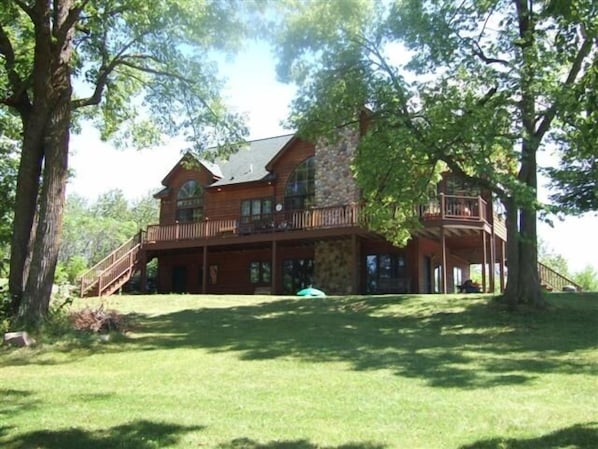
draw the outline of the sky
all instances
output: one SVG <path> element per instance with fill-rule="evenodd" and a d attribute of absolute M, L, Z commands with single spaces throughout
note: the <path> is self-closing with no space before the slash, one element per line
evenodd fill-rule
<path fill-rule="evenodd" d="M 127 149 L 116 149 L 108 143 L 101 142 L 97 131 L 85 124 L 80 135 L 71 136 L 71 147 L 70 166 L 74 174 L 67 187 L 67 195 L 76 194 L 93 201 L 101 194 L 113 189 L 121 189 L 131 201 L 161 190 L 161 181 L 180 158 L 185 143 L 174 140 L 158 147 L 141 150 Z M 247 49 L 233 59 L 224 61 L 220 68 L 221 72 L 228 80 L 223 94 L 233 109 L 248 114 L 249 141 L 293 132 L 280 124 L 287 116 L 289 105 L 295 93 L 295 87 L 280 83 L 276 80 L 274 59 L 268 48 L 260 44 L 250 44 Z M 545 223 L 538 223 L 539 236 L 550 252 L 564 256 L 572 272 L 580 271 L 590 264 L 598 272 L 598 215 L 587 214 L 581 217 L 568 217 L 563 221 L 554 219 L 554 228 Z M 547 191 L 544 187 L 539 193 L 541 198 L 546 198 Z"/>

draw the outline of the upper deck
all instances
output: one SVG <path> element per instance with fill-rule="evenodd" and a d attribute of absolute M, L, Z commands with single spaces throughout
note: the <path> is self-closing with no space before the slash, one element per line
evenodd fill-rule
<path fill-rule="evenodd" d="M 340 206 L 317 208 L 288 212 L 275 213 L 261 216 L 257 219 L 250 220 L 246 217 L 236 216 L 216 216 L 206 217 L 203 221 L 148 226 L 142 243 L 148 249 L 165 249 L 187 247 L 225 245 L 267 241 L 321 238 L 348 235 L 370 234 L 366 225 L 366 218 L 360 205 L 351 204 Z M 422 219 L 422 228 L 414 233 L 431 237 L 438 236 L 438 229 L 443 228 L 454 236 L 464 235 L 483 230 L 489 233 L 494 225 L 494 234 L 503 240 L 507 237 L 504 221 L 494 214 L 489 220 L 487 203 L 480 197 L 475 197 L 440 195 L 438 199 L 418 208 L 416 212 Z"/>

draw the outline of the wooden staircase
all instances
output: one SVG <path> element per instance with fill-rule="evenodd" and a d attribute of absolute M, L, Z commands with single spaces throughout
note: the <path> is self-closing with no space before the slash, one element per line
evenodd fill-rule
<path fill-rule="evenodd" d="M 140 232 L 111 253 L 82 275 L 80 281 L 80 297 L 103 296 L 107 296 L 112 294 L 119 290 L 131 277 L 138 270 L 139 258 L 139 254 L 143 237 L 143 231 Z"/>
<path fill-rule="evenodd" d="M 538 261 L 538 271 L 540 282 L 545 289 L 551 291 L 566 291 L 566 288 L 575 288 L 575 291 L 582 292 L 582 287 L 570 279 L 562 275 L 546 265 Z"/>

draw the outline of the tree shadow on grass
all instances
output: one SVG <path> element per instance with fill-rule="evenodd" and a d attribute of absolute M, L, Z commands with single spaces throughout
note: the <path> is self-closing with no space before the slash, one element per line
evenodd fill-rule
<path fill-rule="evenodd" d="M 137 449 L 152 449 L 165 447 L 178 443 L 183 433 L 201 430 L 203 426 L 183 426 L 175 424 L 155 422 L 141 420 L 103 430 L 92 431 L 74 428 L 59 430 L 40 430 L 18 435 L 7 441 L 3 441 L 3 447 L 10 449 L 28 449 L 32 448 L 41 449 L 112 449 L 116 448 Z"/>
<path fill-rule="evenodd" d="M 29 412 L 38 407 L 38 403 L 35 399 L 30 391 L 5 388 L 0 388 L 0 421 L 4 421 L 7 416 Z"/>
<path fill-rule="evenodd" d="M 570 449 L 594 449 L 598 448 L 598 423 L 588 423 L 586 424 L 577 424 L 573 426 L 555 431 L 549 434 L 534 438 L 525 438 L 521 439 L 507 438 L 497 438 L 484 440 L 463 446 L 459 449 L 557 449 L 565 448 Z"/>
<path fill-rule="evenodd" d="M 448 298 L 437 305 L 428 300 L 423 307 L 414 297 L 389 296 L 368 298 L 358 297 L 303 299 L 280 299 L 252 305 L 227 308 L 200 308 L 140 319 L 140 333 L 117 351 L 129 348 L 149 350 L 185 347 L 202 348 L 216 352 L 237 351 L 241 359 L 252 360 L 292 357 L 314 362 L 347 361 L 356 370 L 390 369 L 403 376 L 425 379 L 431 386 L 477 388 L 526 383 L 547 372 L 598 374 L 598 368 L 582 359 L 571 357 L 572 351 L 594 347 L 598 333 L 598 314 L 582 309 L 563 307 L 558 310 L 528 314 L 511 314 L 487 297 L 456 301 L 454 307 Z"/>
<path fill-rule="evenodd" d="M 306 440 L 280 441 L 275 441 L 264 443 L 260 443 L 247 438 L 239 438 L 218 446 L 217 449 L 384 449 L 386 446 L 373 443 L 349 443 L 334 447 L 317 445 Z"/>

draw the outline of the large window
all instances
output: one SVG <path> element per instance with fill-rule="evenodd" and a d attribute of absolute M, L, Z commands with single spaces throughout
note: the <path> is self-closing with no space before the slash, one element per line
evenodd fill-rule
<path fill-rule="evenodd" d="M 272 220 L 273 202 L 272 198 L 264 198 L 258 199 L 243 200 L 241 203 L 241 222 L 246 223 L 267 222 Z"/>
<path fill-rule="evenodd" d="M 294 294 L 301 289 L 309 287 L 313 284 L 314 274 L 314 263 L 313 259 L 289 259 L 283 261 L 283 292 L 286 294 Z"/>
<path fill-rule="evenodd" d="M 190 180 L 183 184 L 177 193 L 176 208 L 176 220 L 179 222 L 187 222 L 198 221 L 203 218 L 203 189 L 196 180 Z"/>
<path fill-rule="evenodd" d="M 311 157 L 296 167 L 289 177 L 285 192 L 285 206 L 286 210 L 302 210 L 314 205 L 315 193 L 315 158 Z"/>
<path fill-rule="evenodd" d="M 250 282 L 253 284 L 270 284 L 271 280 L 271 263 L 262 261 L 255 261 L 250 263 L 249 268 Z"/>
<path fill-rule="evenodd" d="M 367 274 L 367 293 L 405 293 L 409 291 L 409 281 L 405 256 L 401 254 L 376 254 L 374 255 L 368 255 L 366 260 Z"/>

